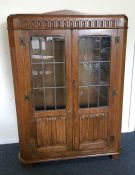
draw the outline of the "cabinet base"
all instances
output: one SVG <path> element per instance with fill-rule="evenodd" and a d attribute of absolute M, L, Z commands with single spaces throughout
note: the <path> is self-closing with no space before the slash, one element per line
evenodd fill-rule
<path fill-rule="evenodd" d="M 64 160 L 73 159 L 83 158 L 92 157 L 107 156 L 109 156 L 113 159 L 111 160 L 115 160 L 119 158 L 120 154 L 121 153 L 118 152 L 114 153 L 106 153 L 87 155 L 77 155 L 65 157 L 58 158 L 46 159 L 27 160 L 23 159 L 20 155 L 19 153 L 19 157 L 18 157 L 23 167 L 30 168 L 32 168 L 33 163 L 47 162 L 52 161 Z"/>
<path fill-rule="evenodd" d="M 21 157 L 19 152 L 18 159 L 20 160 L 22 167 L 27 168 L 28 169 L 33 167 L 33 163 L 31 161 L 27 161 L 22 158 Z"/>

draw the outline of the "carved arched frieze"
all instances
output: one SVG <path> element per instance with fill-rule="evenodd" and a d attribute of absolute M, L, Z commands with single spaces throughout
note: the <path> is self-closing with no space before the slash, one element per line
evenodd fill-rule
<path fill-rule="evenodd" d="M 47 16 L 43 16 L 39 18 L 37 15 L 34 19 L 34 17 L 29 17 L 29 16 L 24 18 L 22 17 L 13 19 L 13 28 L 18 29 L 67 29 L 83 29 L 88 28 L 86 29 L 93 28 L 99 29 L 106 28 L 122 28 L 126 27 L 125 19 L 121 17 L 100 17 L 102 16 L 96 17 L 78 17 L 80 16 L 74 17 L 60 17 L 56 16 L 51 17 Z"/>

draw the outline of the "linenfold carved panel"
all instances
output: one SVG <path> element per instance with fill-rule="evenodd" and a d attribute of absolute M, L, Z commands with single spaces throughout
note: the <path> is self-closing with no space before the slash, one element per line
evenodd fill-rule
<path fill-rule="evenodd" d="M 53 146 L 62 144 L 66 144 L 66 123 L 65 116 L 50 116 L 46 117 L 38 118 L 36 119 L 37 133 L 37 144 L 39 147 L 44 146 Z"/>
<path fill-rule="evenodd" d="M 82 115 L 80 115 L 80 141 L 81 143 L 91 141 L 97 141 L 102 140 L 106 141 L 108 136 L 108 113 L 91 113 Z"/>

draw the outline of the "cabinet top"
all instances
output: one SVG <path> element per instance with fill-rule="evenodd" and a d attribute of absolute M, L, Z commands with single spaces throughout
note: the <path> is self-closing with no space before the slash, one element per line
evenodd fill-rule
<path fill-rule="evenodd" d="M 29 29 L 37 30 L 42 29 L 110 29 L 127 28 L 128 23 L 128 19 L 126 15 L 94 15 L 84 14 L 79 12 L 68 10 L 60 10 L 62 11 L 46 12 L 48 13 L 38 14 L 15 14 L 8 16 L 7 20 L 8 24 L 8 29 L 22 30 Z"/>

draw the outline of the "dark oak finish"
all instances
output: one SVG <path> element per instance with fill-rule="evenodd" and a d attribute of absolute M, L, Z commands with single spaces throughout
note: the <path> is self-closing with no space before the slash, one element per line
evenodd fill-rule
<path fill-rule="evenodd" d="M 10 15 L 8 18 L 8 28 L 12 67 L 15 93 L 18 124 L 20 148 L 20 153 L 19 158 L 23 164 L 27 164 L 51 160 L 70 159 L 80 157 L 95 156 L 112 155 L 112 158 L 117 158 L 120 152 L 120 147 L 122 107 L 124 72 L 127 26 L 127 17 L 124 15 L 90 15 L 72 11 L 64 10 L 40 14 L 24 14 Z"/>

